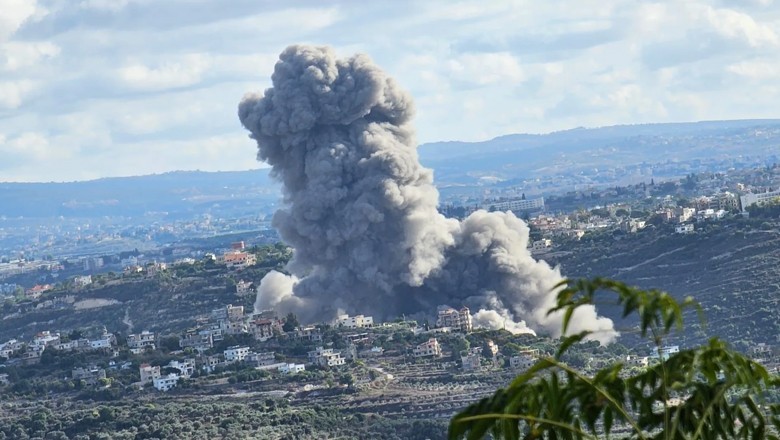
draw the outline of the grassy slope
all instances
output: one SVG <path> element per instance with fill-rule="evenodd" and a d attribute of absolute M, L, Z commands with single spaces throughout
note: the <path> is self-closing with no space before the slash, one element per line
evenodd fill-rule
<path fill-rule="evenodd" d="M 710 225 L 693 234 L 682 236 L 666 230 L 648 230 L 616 240 L 611 235 L 566 246 L 572 253 L 547 260 L 561 265 L 567 277 L 584 277 L 603 276 L 617 279 L 645 288 L 658 288 L 666 290 L 680 298 L 691 295 L 703 306 L 707 324 L 703 332 L 688 331 L 677 341 L 683 343 L 717 335 L 744 347 L 757 342 L 776 343 L 780 322 L 780 233 L 777 229 L 761 230 L 759 223 L 733 220 Z M 616 311 L 602 306 L 602 313 L 614 316 Z M 689 325 L 697 322 L 696 316 L 691 314 L 687 321 Z"/>

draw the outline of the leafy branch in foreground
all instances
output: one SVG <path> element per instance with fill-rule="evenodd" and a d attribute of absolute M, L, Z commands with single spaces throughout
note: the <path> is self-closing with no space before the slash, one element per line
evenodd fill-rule
<path fill-rule="evenodd" d="M 764 367 L 728 347 L 723 341 L 712 339 L 706 345 L 682 351 L 666 358 L 659 355 L 659 361 L 631 376 L 619 362 L 587 377 L 561 362 L 561 356 L 574 344 L 588 338 L 590 331 L 564 337 L 555 357 L 542 359 L 503 390 L 468 407 L 452 419 L 449 430 L 449 439 L 482 439 L 489 435 L 495 438 L 518 439 L 591 439 L 614 436 L 631 439 L 716 439 L 721 438 L 780 439 L 780 404 L 761 404 L 761 397 L 767 390 L 780 388 L 780 379 L 768 373 Z M 547 313 L 563 313 L 563 335 L 567 331 L 578 307 L 594 304 L 597 296 L 614 295 L 623 307 L 623 316 L 638 315 L 640 335 L 651 338 L 659 350 L 665 336 L 674 329 L 682 329 L 684 309 L 697 306 L 690 297 L 679 303 L 666 292 L 634 288 L 613 280 L 597 278 L 565 281 L 558 286 L 557 305 Z"/>

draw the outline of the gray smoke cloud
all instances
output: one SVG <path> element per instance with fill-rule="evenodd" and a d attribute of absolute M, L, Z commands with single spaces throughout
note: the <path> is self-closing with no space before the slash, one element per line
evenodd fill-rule
<path fill-rule="evenodd" d="M 561 315 L 545 315 L 555 301 L 554 285 L 562 279 L 560 272 L 543 261 L 534 260 L 527 248 L 529 227 L 511 213 L 477 211 L 461 222 L 446 218 L 437 211 L 439 193 L 433 184 L 433 173 L 419 163 L 412 121 L 414 111 L 411 97 L 365 55 L 339 59 L 331 48 L 295 45 L 283 51 L 271 77 L 273 86 L 261 94 L 247 94 L 237 108 L 241 122 L 258 144 L 258 159 L 271 165 L 271 174 L 283 184 L 284 207 L 275 213 L 272 223 L 286 243 L 294 247 L 294 256 L 286 269 L 291 275 L 272 271 L 262 280 L 255 306 L 256 311 L 273 309 L 281 313 L 294 312 L 304 321 L 327 321 L 341 312 L 370 314 L 380 319 L 423 311 L 433 313 L 438 305 L 467 306 L 475 313 L 475 322 L 486 327 L 560 335 Z M 593 307 L 578 309 L 570 331 L 595 330 L 594 339 L 610 343 L 616 336 L 611 319 L 599 317 Z"/>

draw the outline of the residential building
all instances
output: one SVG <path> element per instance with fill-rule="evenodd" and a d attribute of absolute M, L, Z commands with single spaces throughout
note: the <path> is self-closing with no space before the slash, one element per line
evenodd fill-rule
<path fill-rule="evenodd" d="M 148 364 L 141 364 L 139 368 L 140 376 L 140 380 L 141 384 L 153 383 L 154 380 L 161 377 L 161 370 L 159 366 L 152 366 Z"/>
<path fill-rule="evenodd" d="M 0 374 L 0 385 L 7 385 L 10 383 L 8 374 L 2 373 L 4 374 Z"/>
<path fill-rule="evenodd" d="M 679 346 L 664 346 L 657 350 L 652 351 L 649 356 L 650 359 L 658 360 L 660 355 L 660 359 L 665 360 L 669 359 L 673 354 L 679 353 Z"/>
<path fill-rule="evenodd" d="M 83 288 L 93 283 L 91 275 L 86 275 L 84 276 L 76 276 L 73 281 L 76 288 Z"/>
<path fill-rule="evenodd" d="M 680 234 L 694 233 L 695 229 L 694 224 L 690 223 L 685 223 L 687 224 L 682 224 L 675 227 L 675 233 Z"/>
<path fill-rule="evenodd" d="M 42 285 L 36 285 L 29 289 L 25 292 L 25 296 L 29 299 L 36 299 L 40 298 L 43 293 L 49 290 L 51 290 L 52 286 L 48 284 Z"/>
<path fill-rule="evenodd" d="M 178 375 L 171 373 L 166 376 L 160 377 L 153 380 L 153 385 L 157 390 L 165 392 L 173 388 L 177 385 L 179 379 Z"/>
<path fill-rule="evenodd" d="M 746 211 L 749 206 L 756 205 L 762 205 L 773 201 L 780 198 L 780 189 L 776 190 L 757 194 L 749 193 L 745 194 L 740 197 L 740 203 L 742 211 Z"/>
<path fill-rule="evenodd" d="M 81 367 L 73 369 L 72 372 L 72 378 L 75 380 L 82 380 L 88 385 L 95 385 L 101 379 L 106 379 L 106 374 L 105 370 L 96 366 L 91 366 L 85 368 Z"/>
<path fill-rule="evenodd" d="M 33 339 L 33 344 L 39 346 L 47 347 L 48 346 L 57 346 L 60 342 L 60 333 L 55 333 L 53 334 L 49 331 L 42 331 L 37 334 Z"/>
<path fill-rule="evenodd" d="M 465 371 L 474 371 L 480 369 L 481 365 L 481 356 L 477 354 L 470 354 L 461 357 L 462 365 L 462 369 Z"/>
<path fill-rule="evenodd" d="M 138 354 L 148 350 L 150 351 L 156 349 L 156 334 L 145 330 L 138 334 L 130 334 L 127 338 L 127 345 L 131 352 Z"/>
<path fill-rule="evenodd" d="M 243 320 L 244 316 L 244 306 L 234 306 L 231 304 L 227 305 L 211 311 L 211 318 L 217 322 L 228 321 L 232 322 L 237 321 Z"/>
<path fill-rule="evenodd" d="M 351 317 L 347 314 L 343 314 L 338 316 L 336 323 L 336 327 L 353 328 L 369 328 L 373 327 L 373 318 L 370 316 L 358 315 Z"/>
<path fill-rule="evenodd" d="M 154 276 L 158 274 L 167 270 L 167 265 L 168 264 L 164 263 L 153 262 L 153 263 L 148 264 L 145 269 L 148 276 Z"/>
<path fill-rule="evenodd" d="M 222 258 L 226 266 L 230 269 L 242 269 L 256 264 L 256 255 L 246 252 L 236 251 L 232 251 L 224 254 Z"/>
<path fill-rule="evenodd" d="M 195 360 L 187 358 L 184 361 L 172 360 L 164 368 L 174 369 L 179 371 L 178 375 L 181 377 L 188 378 L 194 374 L 195 370 Z"/>
<path fill-rule="evenodd" d="M 487 202 L 482 205 L 483 209 L 494 211 L 511 211 L 516 212 L 544 210 L 544 198 L 537 198 L 535 199 L 519 199 L 504 201 L 495 201 Z"/>
<path fill-rule="evenodd" d="M 253 338 L 259 341 L 265 341 L 274 337 L 277 333 L 281 333 L 281 325 L 276 320 L 268 319 L 255 319 L 250 321 L 248 327 L 248 331 L 252 334 Z"/>
<path fill-rule="evenodd" d="M 212 355 L 205 358 L 203 365 L 203 370 L 210 374 L 210 373 L 214 372 L 216 368 L 221 366 L 225 364 L 223 360 L 222 355 L 216 354 L 217 355 Z"/>
<path fill-rule="evenodd" d="M 243 346 L 234 346 L 230 347 L 222 352 L 224 353 L 225 361 L 230 363 L 235 362 L 240 362 L 245 360 L 248 356 L 250 351 L 249 347 Z"/>
<path fill-rule="evenodd" d="M 179 345 L 182 349 L 191 348 L 199 352 L 201 352 L 213 348 L 213 339 L 212 332 L 208 330 L 204 330 L 198 331 L 193 329 L 186 332 L 179 340 Z"/>
<path fill-rule="evenodd" d="M 253 283 L 248 281 L 240 280 L 236 283 L 236 293 L 241 296 L 255 293 L 255 290 L 253 288 Z"/>
<path fill-rule="evenodd" d="M 325 367 L 325 366 L 330 367 L 344 365 L 345 361 L 340 352 L 335 351 L 332 349 L 325 349 L 320 346 L 316 350 L 308 352 L 308 356 L 310 363 Z"/>
<path fill-rule="evenodd" d="M 539 240 L 533 241 L 531 248 L 531 252 L 542 252 L 547 250 L 552 247 L 552 240 L 550 239 L 544 238 Z"/>
<path fill-rule="evenodd" d="M 304 340 L 317 343 L 322 341 L 322 333 L 318 327 L 312 326 L 308 326 L 303 328 L 297 328 L 292 338 Z"/>
<path fill-rule="evenodd" d="M 534 365 L 539 356 L 539 351 L 535 349 L 530 349 L 521 351 L 517 355 L 510 357 L 510 368 L 517 369 L 526 370 Z"/>
<path fill-rule="evenodd" d="M 435 326 L 440 328 L 445 327 L 451 328 L 456 331 L 460 331 L 464 333 L 469 333 L 473 330 L 472 319 L 470 314 L 470 310 L 466 307 L 461 308 L 460 310 L 456 310 L 450 307 L 445 307 L 438 311 L 438 318 Z"/>
<path fill-rule="evenodd" d="M 262 352 L 260 353 L 250 353 L 247 357 L 245 361 L 255 366 L 263 366 L 270 365 L 276 363 L 275 352 Z"/>
<path fill-rule="evenodd" d="M 280 366 L 277 370 L 282 374 L 296 374 L 305 371 L 305 367 L 304 364 L 297 364 L 291 363 L 287 364 L 287 363 Z"/>
<path fill-rule="evenodd" d="M 626 359 L 626 365 L 630 366 L 634 366 L 642 368 L 648 367 L 649 363 L 649 357 L 645 356 L 641 356 L 629 355 Z"/>
<path fill-rule="evenodd" d="M 418 345 L 413 349 L 413 353 L 415 357 L 427 357 L 429 356 L 438 357 L 442 355 L 441 347 L 436 338 L 430 338 L 429 340 L 423 343 Z"/>
<path fill-rule="evenodd" d="M 708 207 L 716 211 L 721 210 L 728 212 L 730 212 L 738 210 L 740 205 L 740 199 L 734 194 L 730 192 L 725 192 L 721 193 L 715 194 L 709 197 L 709 202 Z"/>

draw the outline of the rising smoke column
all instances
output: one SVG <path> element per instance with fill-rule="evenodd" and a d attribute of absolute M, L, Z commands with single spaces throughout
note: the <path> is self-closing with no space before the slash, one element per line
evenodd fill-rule
<path fill-rule="evenodd" d="M 552 287 L 562 279 L 558 270 L 532 258 L 528 250 L 528 225 L 510 213 L 477 211 L 462 222 L 446 218 L 437 212 L 438 196 L 431 171 L 419 163 L 411 120 L 414 113 L 412 99 L 363 54 L 340 60 L 329 47 L 292 46 L 283 51 L 271 77 L 273 86 L 261 94 L 247 94 L 238 106 L 239 119 L 258 144 L 258 159 L 272 165 L 271 174 L 283 184 L 284 207 L 275 213 L 272 223 L 286 243 L 294 247 L 294 256 L 286 269 L 293 275 L 271 272 L 262 280 L 255 306 L 256 311 L 272 308 L 282 313 L 293 311 L 304 321 L 327 320 L 340 312 L 372 314 L 381 318 L 422 311 L 431 312 L 440 304 L 465 305 L 476 311 L 475 321 L 487 327 L 529 332 L 533 330 L 560 335 L 561 315 L 545 316 L 555 299 Z M 597 316 L 593 307 L 576 312 L 571 331 L 596 330 L 595 338 L 606 342 L 616 337 L 611 320 Z"/>

